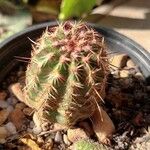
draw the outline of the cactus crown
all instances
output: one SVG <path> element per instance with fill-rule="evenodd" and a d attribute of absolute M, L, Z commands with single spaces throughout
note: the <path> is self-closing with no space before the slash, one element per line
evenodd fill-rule
<path fill-rule="evenodd" d="M 100 94 L 103 90 L 106 80 L 108 72 L 108 65 L 105 45 L 104 44 L 104 38 L 95 31 L 82 23 L 65 22 L 57 26 L 52 27 L 47 29 L 43 34 L 40 39 L 37 40 L 37 44 L 33 48 L 30 65 L 29 63 L 26 73 L 26 77 L 25 98 L 34 108 L 38 110 L 42 110 L 43 116 L 53 122 L 57 122 L 69 126 L 74 124 L 77 120 L 86 118 L 90 116 L 93 112 L 96 106 L 94 101 L 101 98 Z"/>

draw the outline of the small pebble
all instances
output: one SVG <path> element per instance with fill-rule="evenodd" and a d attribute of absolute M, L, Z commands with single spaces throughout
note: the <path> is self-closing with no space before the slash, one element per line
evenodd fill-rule
<path fill-rule="evenodd" d="M 143 74 L 139 72 L 138 71 L 135 75 L 136 78 L 140 80 L 144 80 Z"/>
<path fill-rule="evenodd" d="M 16 134 L 17 133 L 15 125 L 11 122 L 8 122 L 5 126 L 7 130 L 8 130 L 10 134 Z"/>
<path fill-rule="evenodd" d="M 33 133 L 36 134 L 40 134 L 42 132 L 42 128 L 40 127 L 34 127 L 33 129 Z"/>
<path fill-rule="evenodd" d="M 8 107 L 9 105 L 7 102 L 7 101 L 0 100 L 0 108 L 4 109 Z"/>
<path fill-rule="evenodd" d="M 129 71 L 127 70 L 121 70 L 120 72 L 120 76 L 121 78 L 125 78 L 129 77 Z"/>
<path fill-rule="evenodd" d="M 111 67 L 112 68 L 115 70 L 117 70 L 119 68 L 120 69 L 126 66 L 126 63 L 128 59 L 128 56 L 125 54 L 121 54 L 117 55 L 113 56 L 113 57 L 110 63 L 112 64 Z"/>
<path fill-rule="evenodd" d="M 28 107 L 27 107 L 23 109 L 24 114 L 27 116 L 31 116 L 33 111 L 33 109 Z"/>
<path fill-rule="evenodd" d="M 4 109 L 0 111 L 0 125 L 2 125 L 7 119 L 9 115 L 9 111 L 6 109 Z"/>
<path fill-rule="evenodd" d="M 55 142 L 60 143 L 62 142 L 62 135 L 60 131 L 57 131 L 54 139 Z"/>
<path fill-rule="evenodd" d="M 1 126 L 0 129 L 0 139 L 5 139 L 9 134 L 9 133 L 5 126 Z"/>
<path fill-rule="evenodd" d="M 74 142 L 80 139 L 88 139 L 89 138 L 85 131 L 83 129 L 79 128 L 76 128 L 72 129 L 68 129 L 67 132 L 67 136 L 69 141 Z"/>
<path fill-rule="evenodd" d="M 12 105 L 12 98 L 10 97 L 8 98 L 7 99 L 7 103 L 10 105 Z"/>
<path fill-rule="evenodd" d="M 63 140 L 66 145 L 69 146 L 71 143 L 68 139 L 67 135 L 65 133 L 63 136 Z"/>
<path fill-rule="evenodd" d="M 23 110 L 26 106 L 24 103 L 20 102 L 21 103 L 17 103 L 15 107 L 15 109 L 18 109 Z"/>
<path fill-rule="evenodd" d="M 7 110 L 10 114 L 14 109 L 14 107 L 10 105 L 7 107 Z"/>
<path fill-rule="evenodd" d="M 22 129 L 23 126 L 25 122 L 26 118 L 24 114 L 21 109 L 17 108 L 15 108 L 10 115 L 10 121 L 15 125 L 18 130 Z"/>
<path fill-rule="evenodd" d="M 127 67 L 132 68 L 136 67 L 135 66 L 135 64 L 130 58 L 127 62 Z"/>
<path fill-rule="evenodd" d="M 58 123 L 54 123 L 53 128 L 53 130 L 65 130 L 67 127 Z"/>
<path fill-rule="evenodd" d="M 7 93 L 5 91 L 1 91 L 0 94 L 0 100 L 5 100 L 7 96 Z"/>
<path fill-rule="evenodd" d="M 34 128 L 35 125 L 33 121 L 30 121 L 30 125 L 29 126 L 30 128 Z"/>
<path fill-rule="evenodd" d="M 6 143 L 6 139 L 1 139 L 0 137 L 0 144 L 5 144 Z M 0 149 L 0 150 L 4 150 L 4 148 Z M 0 148 L 1 148 L 1 147 L 0 146 Z"/>

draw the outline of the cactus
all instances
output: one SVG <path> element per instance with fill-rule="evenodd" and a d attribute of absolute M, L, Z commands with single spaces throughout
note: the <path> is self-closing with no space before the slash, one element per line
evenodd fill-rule
<path fill-rule="evenodd" d="M 71 149 L 76 150 L 107 150 L 107 147 L 101 144 L 91 141 L 93 140 L 88 140 L 82 139 L 78 141 L 73 144 L 73 148 Z"/>
<path fill-rule="evenodd" d="M 47 119 L 51 122 L 56 122 L 68 126 L 74 125 L 78 121 L 90 117 L 94 111 L 96 107 L 96 102 L 102 99 L 101 94 L 104 89 L 107 78 L 108 70 L 108 62 L 106 50 L 104 42 L 104 38 L 91 28 L 80 22 L 76 23 L 70 22 L 65 22 L 56 26 L 46 29 L 42 36 L 37 41 L 33 47 L 31 58 L 30 62 L 27 68 L 26 75 L 26 85 L 24 89 L 25 99 L 29 105 L 35 109 L 40 112 L 42 118 Z"/>

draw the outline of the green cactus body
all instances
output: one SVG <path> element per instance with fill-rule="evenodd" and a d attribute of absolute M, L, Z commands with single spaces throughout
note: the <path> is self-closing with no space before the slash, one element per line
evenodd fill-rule
<path fill-rule="evenodd" d="M 84 23 L 78 23 L 66 22 L 57 26 L 47 29 L 40 39 L 37 40 L 37 44 L 33 48 L 30 64 L 28 65 L 26 73 L 26 86 L 24 89 L 25 94 L 25 98 L 29 105 L 37 110 L 41 110 L 43 118 L 45 118 L 52 122 L 57 122 L 64 125 L 69 126 L 75 124 L 78 120 L 86 118 L 92 115 L 92 114 L 95 109 L 96 105 L 95 101 L 99 101 L 101 97 L 100 94 L 103 90 L 107 78 L 108 70 L 108 64 L 106 52 L 106 49 L 104 45 L 104 40 L 102 36 L 92 29 L 87 27 Z"/>
<path fill-rule="evenodd" d="M 88 140 L 82 139 L 78 141 L 73 144 L 73 150 L 107 150 L 106 146 L 103 145 L 92 141 L 93 140 Z"/>

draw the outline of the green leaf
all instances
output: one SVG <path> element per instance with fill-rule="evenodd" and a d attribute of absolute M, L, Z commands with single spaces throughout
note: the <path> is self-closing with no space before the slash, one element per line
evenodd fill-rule
<path fill-rule="evenodd" d="M 65 20 L 72 17 L 81 17 L 82 15 L 90 12 L 94 6 L 95 4 L 96 6 L 96 0 L 63 0 L 61 4 L 61 10 L 59 15 L 59 19 L 61 20 Z"/>

